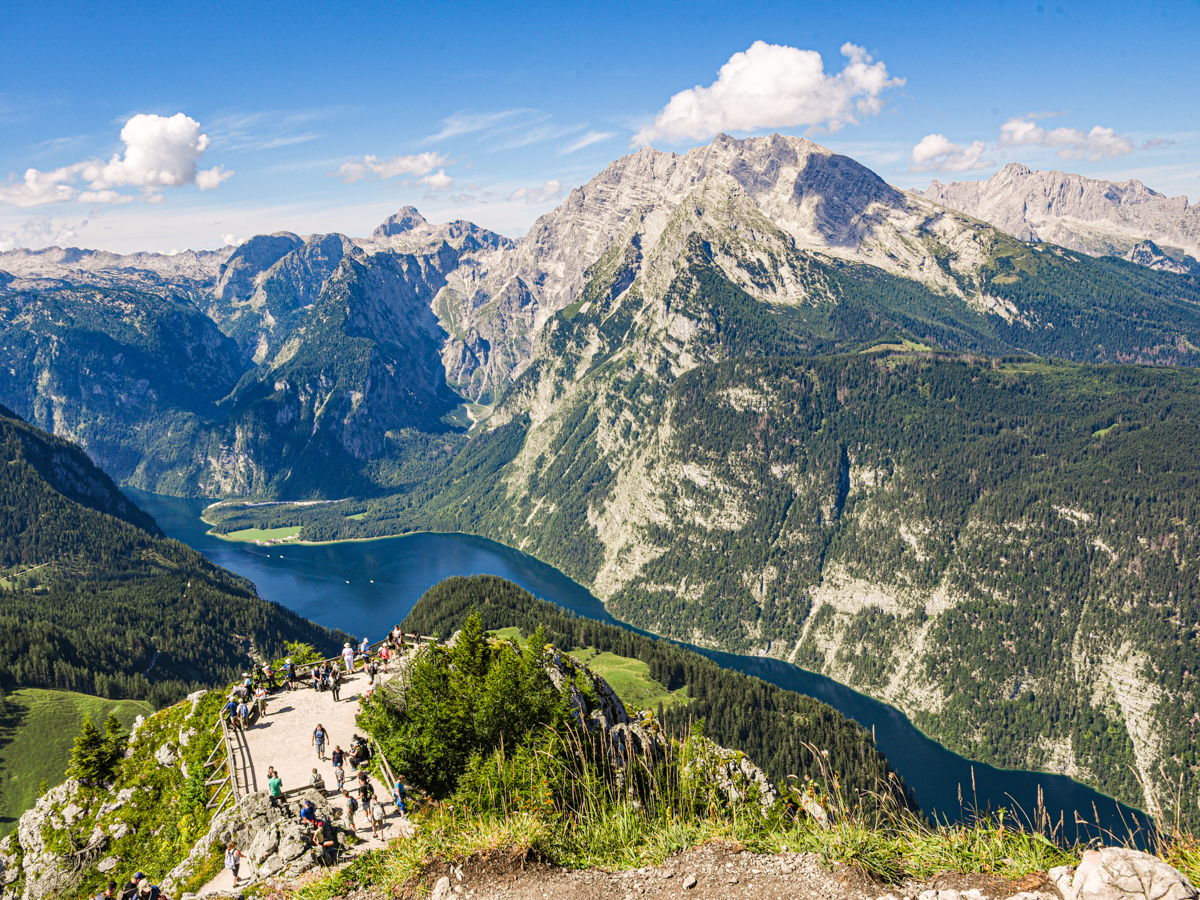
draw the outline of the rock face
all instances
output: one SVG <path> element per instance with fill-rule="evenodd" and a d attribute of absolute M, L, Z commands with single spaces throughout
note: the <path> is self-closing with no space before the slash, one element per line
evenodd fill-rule
<path fill-rule="evenodd" d="M 1018 163 L 1009 163 L 988 181 L 941 183 L 935 180 L 921 196 L 989 223 L 1022 240 L 1052 243 L 1095 256 L 1110 255 L 1125 256 L 1140 242 L 1150 240 L 1165 248 L 1200 259 L 1200 207 L 1189 205 L 1186 197 L 1165 197 L 1136 180 L 1115 183 L 1057 171 L 1034 171 Z"/>
<path fill-rule="evenodd" d="M 1192 900 L 1197 897 L 1197 891 L 1183 874 L 1158 858 L 1142 852 L 1116 847 L 1085 851 L 1079 867 L 1058 867 L 1048 873 L 1065 900 L 1167 900 Z"/>
<path fill-rule="evenodd" d="M 316 807 L 318 818 L 336 825 L 335 811 L 322 792 L 309 790 L 288 799 L 293 812 L 290 817 L 271 805 L 265 791 L 244 797 L 237 806 L 224 812 L 213 820 L 206 836 L 197 842 L 190 855 L 170 872 L 163 883 L 164 890 L 171 891 L 173 887 L 187 880 L 208 856 L 214 843 L 224 843 L 234 839 L 244 855 L 240 876 L 248 879 L 247 885 L 270 876 L 294 877 L 314 867 L 317 863 L 310 850 L 309 836 L 312 830 L 301 824 L 295 810 L 306 800 L 311 800 Z M 346 846 L 344 834 L 338 831 L 338 841 L 341 846 Z"/>
<path fill-rule="evenodd" d="M 1145 240 L 1134 246 L 1125 257 L 1130 261 L 1148 268 L 1180 274 L 1188 274 L 1200 271 L 1200 264 L 1194 262 L 1177 260 L 1163 253 L 1159 247 L 1149 240 Z"/>

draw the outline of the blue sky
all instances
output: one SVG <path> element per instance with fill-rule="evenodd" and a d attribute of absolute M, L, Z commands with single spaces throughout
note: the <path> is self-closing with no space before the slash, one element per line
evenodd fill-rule
<path fill-rule="evenodd" d="M 1136 177 L 1158 191 L 1200 201 L 1200 2 L 1088 3 L 987 0 L 977 3 L 692 2 L 683 3 L 142 3 L 21 3 L 7 8 L 5 51 L 0 57 L 0 247 L 70 245 L 122 251 L 213 248 L 268 231 L 367 233 L 401 205 L 414 204 L 433 221 L 463 218 L 514 236 L 637 142 L 679 152 L 707 142 L 716 128 L 740 136 L 778 131 L 805 136 L 857 159 L 900 187 L 926 187 L 930 180 L 985 179 L 1010 160 L 1115 180 Z"/>

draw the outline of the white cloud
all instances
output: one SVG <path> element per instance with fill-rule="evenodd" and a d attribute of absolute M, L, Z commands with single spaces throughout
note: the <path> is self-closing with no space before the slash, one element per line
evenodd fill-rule
<path fill-rule="evenodd" d="M 522 187 L 514 191 L 507 197 L 507 201 L 523 201 L 528 204 L 543 204 L 552 202 L 562 197 L 565 191 L 560 181 L 552 178 L 539 187 Z"/>
<path fill-rule="evenodd" d="M 231 234 L 222 234 L 221 239 L 224 246 L 238 246 L 241 242 L 236 239 L 235 235 Z"/>
<path fill-rule="evenodd" d="M 425 185 L 431 193 L 449 190 L 453 185 L 453 178 L 445 173 L 444 169 L 440 169 L 436 172 L 430 173 L 421 178 L 417 179 L 417 184 Z"/>
<path fill-rule="evenodd" d="M 195 183 L 200 190 L 214 190 L 218 188 L 220 184 L 232 176 L 234 173 L 219 166 L 217 166 L 211 169 L 197 172 Z"/>
<path fill-rule="evenodd" d="M 986 148 L 985 142 L 976 141 L 966 148 L 950 141 L 941 133 L 926 135 L 912 150 L 910 170 L 918 171 L 962 172 L 994 166 L 995 160 L 981 158 Z"/>
<path fill-rule="evenodd" d="M 1086 133 L 1078 129 L 1065 127 L 1048 130 L 1044 129 L 1029 117 L 1010 119 L 1002 125 L 998 145 L 1003 148 L 1026 146 L 1036 146 L 1056 149 L 1060 159 L 1084 159 L 1095 161 L 1131 154 L 1137 150 L 1131 140 L 1109 128 L 1096 126 Z M 1156 146 L 1152 140 L 1147 146 Z"/>
<path fill-rule="evenodd" d="M 436 168 L 448 164 L 448 159 L 440 153 L 429 151 L 417 154 L 394 156 L 383 161 L 372 155 L 366 155 L 362 162 L 347 162 L 340 165 L 337 173 L 344 182 L 350 183 L 372 176 L 387 180 L 400 175 L 425 176 Z"/>
<path fill-rule="evenodd" d="M 21 244 L 15 232 L 0 230 L 0 252 L 5 252 L 19 248 Z"/>
<path fill-rule="evenodd" d="M 143 191 L 141 200 L 160 202 L 162 188 L 196 184 L 202 189 L 214 189 L 233 174 L 219 167 L 203 171 L 198 170 L 198 164 L 210 144 L 208 136 L 201 132 L 199 123 L 180 112 L 170 117 L 141 114 L 128 119 L 119 136 L 126 145 L 124 154 L 114 154 L 107 163 L 93 159 L 46 172 L 28 168 L 20 182 L 11 176 L 8 184 L 0 186 L 0 202 L 27 207 L 74 200 L 96 203 L 125 203 L 136 197 L 114 190 L 121 187 L 139 187 Z M 80 192 L 78 184 L 86 181 L 86 189 Z"/>
<path fill-rule="evenodd" d="M 699 86 L 677 93 L 657 115 L 653 124 L 644 127 L 632 137 L 632 146 L 647 146 L 656 140 L 706 139 L 722 131 L 752 131 L 765 128 L 785 128 L 803 125 L 823 126 L 834 132 L 846 124 L 856 122 L 855 114 L 875 115 L 883 108 L 882 92 L 904 84 L 904 79 L 890 79 L 884 62 L 875 63 L 863 48 L 846 42 L 840 51 L 849 61 L 838 75 L 826 75 L 821 55 L 814 51 L 756 41 L 748 50 L 734 54 L 720 70 L 717 80 L 709 87 Z"/>
<path fill-rule="evenodd" d="M 455 113 L 443 120 L 443 129 L 437 133 L 426 137 L 423 142 L 430 143 L 441 141 L 448 138 L 475 132 L 492 129 L 517 116 L 526 116 L 537 111 L 527 108 L 517 108 L 498 112 L 481 114 L 462 112 Z"/>
<path fill-rule="evenodd" d="M 590 131 L 575 140 L 560 148 L 558 152 L 563 155 L 573 153 L 588 146 L 608 140 L 616 136 L 617 132 L 608 132 Z"/>

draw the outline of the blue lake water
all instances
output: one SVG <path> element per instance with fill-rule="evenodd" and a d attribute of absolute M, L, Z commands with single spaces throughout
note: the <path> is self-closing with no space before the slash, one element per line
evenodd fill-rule
<path fill-rule="evenodd" d="M 560 572 L 522 552 L 482 538 L 453 534 L 419 534 L 361 542 L 263 547 L 223 541 L 207 534 L 208 527 L 198 518 L 208 501 L 173 498 L 128 490 L 134 501 L 153 515 L 167 535 L 189 544 L 219 565 L 253 581 L 261 597 L 279 603 L 316 622 L 374 640 L 403 619 L 426 589 L 453 575 L 490 574 L 507 578 L 538 596 L 587 617 L 616 623 L 589 591 Z M 1149 820 L 1142 814 L 1064 776 L 996 768 L 962 758 L 923 734 L 898 710 L 828 678 L 777 660 L 698 650 L 723 665 L 824 701 L 874 732 L 878 746 L 912 789 L 924 812 L 940 819 L 960 821 L 970 808 L 1022 810 L 1032 816 L 1040 788 L 1053 821 L 1063 820 L 1065 839 L 1096 837 L 1100 829 L 1122 839 L 1132 830 L 1145 834 Z M 1077 816 L 1089 824 L 1077 826 Z"/>

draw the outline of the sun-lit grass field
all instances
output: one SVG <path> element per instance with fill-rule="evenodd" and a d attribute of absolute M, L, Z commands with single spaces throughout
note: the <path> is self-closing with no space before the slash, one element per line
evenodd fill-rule
<path fill-rule="evenodd" d="M 301 526 L 288 526 L 282 527 L 265 529 L 255 528 L 245 529 L 224 534 L 215 535 L 224 540 L 230 541 L 245 542 L 276 540 L 293 537 L 299 534 L 301 530 Z"/>
<path fill-rule="evenodd" d="M 150 715 L 154 710 L 150 704 L 138 701 L 111 700 L 72 692 L 27 688 L 5 695 L 5 717 L 0 722 L 0 837 L 13 830 L 21 813 L 35 804 L 41 780 L 51 787 L 63 782 L 74 740 L 88 716 L 99 728 L 111 710 L 127 729 L 138 715 Z"/>

